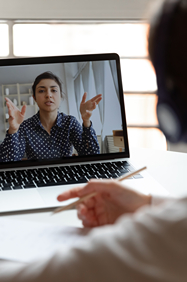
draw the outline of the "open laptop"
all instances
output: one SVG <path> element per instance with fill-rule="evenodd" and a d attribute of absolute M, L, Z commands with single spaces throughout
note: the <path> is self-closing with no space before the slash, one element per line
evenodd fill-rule
<path fill-rule="evenodd" d="M 0 83 L 1 87 L 0 94 L 1 119 L 0 128 L 0 213 L 57 207 L 68 202 L 60 203 L 55 199 L 60 193 L 75 186 L 83 185 L 91 178 L 115 178 L 132 171 L 136 168 L 130 158 L 125 113 L 123 89 L 122 85 L 119 56 L 115 54 L 94 54 L 90 55 L 65 56 L 34 58 L 10 59 L 0 60 Z M 61 119 L 57 121 L 63 135 L 55 137 L 55 131 L 49 135 L 41 125 L 38 132 L 39 141 L 35 142 L 37 138 L 37 127 L 33 127 L 39 117 L 39 109 L 32 97 L 32 86 L 36 77 L 46 71 L 52 73 L 58 77 L 61 82 L 62 96 L 60 102 L 58 114 Z M 30 125 L 29 134 L 27 128 L 23 131 L 18 130 L 17 137 L 7 136 L 7 131 L 9 127 L 9 118 L 8 111 L 5 101 L 6 97 L 10 99 L 19 110 L 26 104 L 25 120 L 30 119 L 31 123 L 25 123 L 24 127 Z M 167 195 L 167 191 L 145 172 L 125 181 L 127 185 L 146 193 L 150 192 Z M 92 129 L 83 130 L 80 109 L 82 95 L 87 92 L 86 102 L 98 94 L 102 94 L 102 99 L 93 111 L 91 117 Z M 34 155 L 30 153 L 31 142 L 35 150 L 42 153 Z M 79 132 L 73 131 L 72 121 L 79 125 Z M 82 149 L 76 144 L 81 142 Z M 67 119 L 71 122 L 66 123 Z M 55 154 L 51 153 L 53 149 Z"/>

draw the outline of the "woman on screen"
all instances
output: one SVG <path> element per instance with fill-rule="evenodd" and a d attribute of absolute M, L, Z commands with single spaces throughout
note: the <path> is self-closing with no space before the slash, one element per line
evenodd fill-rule
<path fill-rule="evenodd" d="M 22 160 L 25 154 L 28 160 L 54 159 L 72 156 L 73 146 L 77 150 L 78 155 L 99 154 L 99 146 L 95 131 L 92 126 L 90 119 L 93 111 L 102 98 L 101 94 L 97 95 L 86 102 L 86 93 L 84 93 L 80 106 L 80 111 L 83 122 L 82 127 L 75 117 L 58 112 L 62 94 L 62 87 L 59 78 L 50 72 L 44 72 L 36 78 L 32 87 L 33 93 L 33 97 L 39 108 L 38 113 L 26 120 L 24 120 L 26 109 L 26 104 L 22 107 L 21 111 L 13 104 L 9 98 L 5 98 L 8 109 L 9 117 L 9 128 L 7 131 L 6 136 L 3 142 L 0 146 L 0 161 L 5 162 Z"/>

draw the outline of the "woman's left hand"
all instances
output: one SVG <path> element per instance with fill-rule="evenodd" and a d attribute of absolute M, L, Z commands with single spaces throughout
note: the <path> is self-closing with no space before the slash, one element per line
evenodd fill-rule
<path fill-rule="evenodd" d="M 102 94 L 99 94 L 94 97 L 86 102 L 87 93 L 85 92 L 82 98 L 82 100 L 80 106 L 80 111 L 84 126 L 87 127 L 91 126 L 90 125 L 90 118 L 92 114 L 92 112 L 96 107 L 102 99 Z"/>

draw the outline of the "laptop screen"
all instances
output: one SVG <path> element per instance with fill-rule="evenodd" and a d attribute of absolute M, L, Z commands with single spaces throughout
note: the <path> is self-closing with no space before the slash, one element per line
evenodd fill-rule
<path fill-rule="evenodd" d="M 1 108 L 0 139 L 0 167 L 9 167 L 31 165 L 36 165 L 106 159 L 128 157 L 129 153 L 122 86 L 119 59 L 118 55 L 114 54 L 98 54 L 96 55 L 87 55 L 52 57 L 1 60 L 0 65 L 0 83 L 1 87 L 0 104 Z"/>

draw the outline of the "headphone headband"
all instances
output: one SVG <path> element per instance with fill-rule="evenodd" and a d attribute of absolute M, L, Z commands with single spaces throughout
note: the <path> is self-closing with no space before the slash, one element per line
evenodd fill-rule
<path fill-rule="evenodd" d="M 187 128 L 185 121 L 187 121 L 186 116 L 186 112 L 183 111 L 181 106 L 182 100 L 179 104 L 177 99 L 175 98 L 179 96 L 179 91 L 173 81 L 169 77 L 166 69 L 166 65 L 167 49 L 169 40 L 172 23 L 178 8 L 182 2 L 181 0 L 166 0 L 164 2 L 160 16 L 158 20 L 158 25 L 156 26 L 154 39 L 153 50 L 153 56 L 152 60 L 155 68 L 157 80 L 158 92 L 157 90 L 158 97 L 157 110 L 157 114 L 160 128 L 163 132 L 168 140 L 172 142 L 177 142 L 182 140 L 186 136 Z"/>

